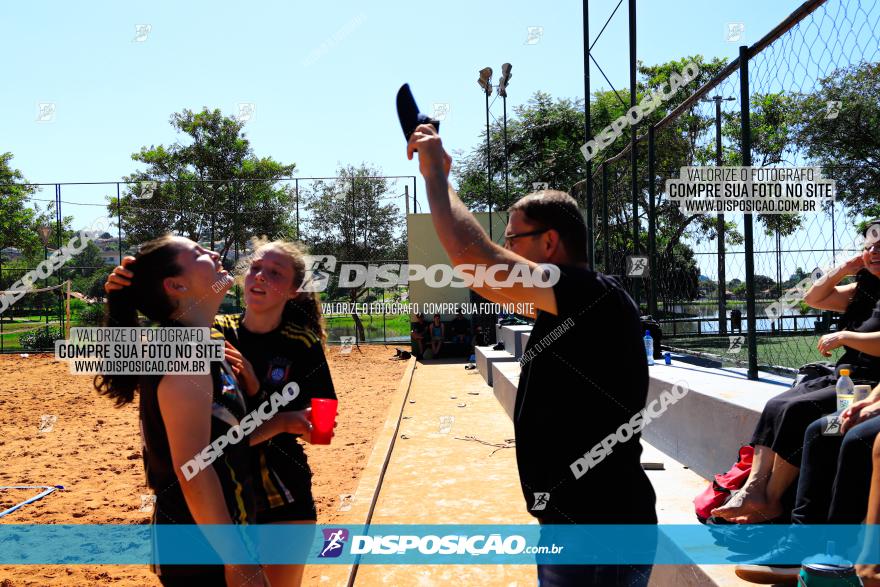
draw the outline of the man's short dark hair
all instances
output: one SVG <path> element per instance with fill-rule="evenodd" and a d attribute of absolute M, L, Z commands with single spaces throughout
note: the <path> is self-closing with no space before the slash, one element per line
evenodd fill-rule
<path fill-rule="evenodd" d="M 542 228 L 551 228 L 557 231 L 571 260 L 577 262 L 586 262 L 587 236 L 586 224 L 575 200 L 566 192 L 555 190 L 542 190 L 526 195 L 511 206 L 508 211 L 512 212 L 518 210 L 532 223 L 537 224 Z"/>

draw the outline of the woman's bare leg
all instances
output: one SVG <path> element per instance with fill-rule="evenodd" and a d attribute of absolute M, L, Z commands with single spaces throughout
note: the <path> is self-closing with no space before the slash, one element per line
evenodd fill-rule
<path fill-rule="evenodd" d="M 301 564 L 297 565 L 264 565 L 264 571 L 269 580 L 272 587 L 300 587 L 302 580 L 305 566 Z M 276 524 L 310 524 L 314 525 L 315 521 L 287 521 L 283 522 L 273 522 Z"/>
<path fill-rule="evenodd" d="M 753 515 L 767 506 L 767 487 L 773 474 L 774 464 L 778 457 L 775 452 L 768 447 L 760 445 L 755 446 L 751 471 L 743 487 L 734 493 L 727 503 L 712 511 L 712 515 L 731 521 L 744 516 Z"/>
<path fill-rule="evenodd" d="M 782 498 L 785 493 L 798 478 L 800 470 L 798 466 L 793 465 L 777 455 L 776 455 L 770 477 L 766 489 L 767 504 L 765 509 L 758 513 L 766 517 L 764 520 L 754 519 L 750 521 L 756 522 L 769 521 L 783 514 Z"/>
<path fill-rule="evenodd" d="M 874 441 L 873 458 L 873 469 L 867 515 L 865 521 L 866 526 L 865 535 L 865 545 L 859 559 L 866 560 L 876 560 L 878 542 L 880 542 L 877 525 L 880 525 L 880 434 Z M 880 587 L 880 564 L 856 564 L 856 570 L 865 587 Z"/>

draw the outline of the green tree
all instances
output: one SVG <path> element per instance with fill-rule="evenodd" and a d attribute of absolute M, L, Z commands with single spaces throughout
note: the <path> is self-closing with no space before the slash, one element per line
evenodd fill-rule
<path fill-rule="evenodd" d="M 104 296 L 103 285 L 113 268 L 105 264 L 100 250 L 93 242 L 89 242 L 84 250 L 70 261 L 71 271 L 67 276 L 73 279 L 71 284 L 72 290 L 90 297 L 96 298 Z"/>
<path fill-rule="evenodd" d="M 777 285 L 776 281 L 772 278 L 764 275 L 756 274 L 754 276 L 755 290 L 758 294 L 769 291 L 771 295 L 776 291 Z"/>
<path fill-rule="evenodd" d="M 35 186 L 26 185 L 27 181 L 19 170 L 11 167 L 12 154 L 7 152 L 0 154 L 0 250 L 9 247 L 19 248 L 25 256 L 34 256 L 38 250 L 42 253 L 42 244 L 35 228 L 42 222 L 48 222 L 48 211 L 41 215 L 39 208 L 27 206 L 28 198 L 32 197 L 36 190 Z"/>
<path fill-rule="evenodd" d="M 392 203 L 387 203 L 389 195 L 389 186 L 380 169 L 362 163 L 358 168 L 350 165 L 339 168 L 337 178 L 331 181 L 317 181 L 305 196 L 305 206 L 310 215 L 308 228 L 304 235 L 310 244 L 312 254 L 333 255 L 341 262 L 366 264 L 373 261 L 406 259 L 406 232 L 401 233 L 396 229 L 406 223 L 398 207 Z M 338 284 L 331 280 L 326 295 L 331 298 L 339 294 L 345 295 L 351 303 L 359 302 L 368 291 L 366 287 L 338 288 Z M 365 333 L 359 315 L 352 314 L 360 341 L 365 339 Z"/>
<path fill-rule="evenodd" d="M 214 240 L 224 261 L 235 247 L 242 251 L 251 235 L 289 235 L 293 229 L 289 211 L 294 205 L 295 194 L 291 185 L 277 186 L 278 179 L 288 177 L 295 171 L 295 164 L 283 164 L 268 157 L 257 157 L 243 131 L 244 122 L 223 115 L 220 110 L 204 108 L 200 113 L 186 109 L 171 116 L 170 123 L 185 138 L 169 146 L 149 146 L 132 155 L 133 160 L 146 164 L 147 168 L 125 178 L 131 185 L 122 198 L 118 207 L 115 198 L 109 198 L 108 210 L 114 215 L 121 211 L 123 227 L 130 242 L 139 243 L 167 232 L 179 234 L 197 241 Z M 152 197 L 144 197 L 152 186 Z M 154 186 L 144 182 L 157 181 Z"/>
<path fill-rule="evenodd" d="M 50 203 L 42 210 L 38 204 L 28 205 L 28 201 L 36 192 L 36 186 L 28 185 L 21 171 L 11 167 L 12 153 L 0 153 L 0 250 L 10 247 L 18 248 L 23 256 L 12 263 L 0 253 L 0 289 L 8 289 L 28 271 L 34 268 L 44 257 L 44 248 L 37 229 L 42 225 L 56 227 L 54 204 Z M 19 300 L 19 304 L 26 304 L 36 308 L 46 308 L 52 301 L 53 293 L 42 293 L 28 296 L 26 302 Z M 68 227 L 72 218 L 62 218 L 62 228 Z M 8 309 L 2 317 L 13 317 L 15 309 Z M 41 284 L 34 287 L 40 287 L 47 284 Z"/>
<path fill-rule="evenodd" d="M 819 87 L 813 92 L 799 97 L 800 117 L 796 139 L 811 162 L 823 166 L 828 174 L 837 181 L 837 200 L 844 202 L 853 217 L 860 215 L 871 217 L 880 216 L 880 63 L 863 62 L 838 69 L 819 81 Z M 830 115 L 831 102 L 840 102 L 837 117 Z"/>
<path fill-rule="evenodd" d="M 585 141 L 583 101 L 579 99 L 552 99 L 549 94 L 538 92 L 524 105 L 516 107 L 508 122 L 510 197 L 502 197 L 504 153 L 501 124 L 490 125 L 490 161 L 493 172 L 492 190 L 495 209 L 504 209 L 531 190 L 533 182 L 546 182 L 550 188 L 568 191 L 584 206 L 586 162 L 580 150 Z M 656 136 L 657 175 L 654 179 L 658 188 L 655 198 L 658 263 L 684 262 L 685 281 L 664 280 L 662 287 L 675 288 L 657 295 L 666 299 L 676 291 L 687 292 L 692 298 L 699 294 L 696 281 L 700 271 L 691 272 L 689 257 L 679 245 L 685 236 L 698 241 L 715 236 L 715 217 L 700 214 L 684 215 L 679 208 L 660 197 L 665 180 L 677 175 L 680 166 L 698 164 L 703 153 L 701 141 L 715 121 L 692 108 Z M 597 229 L 597 262 L 611 273 L 623 274 L 625 254 L 632 251 L 632 200 L 629 158 L 609 165 L 610 191 L 608 199 L 609 218 L 606 226 L 599 214 L 600 182 L 595 179 L 600 165 L 626 145 L 630 135 L 628 128 L 615 142 L 601 150 L 593 161 L 594 177 L 594 224 Z M 639 65 L 638 100 L 648 96 L 692 61 L 698 63 L 700 74 L 637 125 L 638 132 L 643 134 L 647 125 L 659 122 L 691 92 L 714 76 L 725 65 L 720 59 L 706 61 L 700 55 L 653 66 Z M 486 148 L 484 135 L 476 146 L 467 156 L 459 156 L 453 172 L 463 201 L 473 209 L 482 210 L 487 206 Z M 594 93 L 590 102 L 592 128 L 595 135 L 629 109 L 628 89 L 619 92 L 601 91 Z M 647 229 L 648 191 L 644 176 L 639 177 L 639 222 L 643 232 Z M 647 151 L 642 142 L 637 150 L 639 171 L 647 169 Z M 607 261 L 601 258 L 605 238 L 614 257 Z M 741 239 L 732 226 L 727 238 L 732 244 Z M 642 236 L 641 251 L 646 246 Z"/>

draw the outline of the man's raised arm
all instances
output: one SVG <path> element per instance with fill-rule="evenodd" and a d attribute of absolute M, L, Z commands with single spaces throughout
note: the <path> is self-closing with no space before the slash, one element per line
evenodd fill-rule
<path fill-rule="evenodd" d="M 410 138 L 407 148 L 407 155 L 410 160 L 418 151 L 420 171 L 425 180 L 433 224 L 442 245 L 454 265 L 502 265 L 495 275 L 500 282 L 509 277 L 516 264 L 527 265 L 530 275 L 540 271 L 539 265 L 492 242 L 486 233 L 449 184 L 448 175 L 453 161 L 443 148 L 441 139 L 432 125 L 419 125 Z M 556 314 L 557 306 L 552 287 L 528 287 L 517 281 L 503 287 L 471 287 L 480 295 L 495 302 L 534 304 L 536 309 Z"/>

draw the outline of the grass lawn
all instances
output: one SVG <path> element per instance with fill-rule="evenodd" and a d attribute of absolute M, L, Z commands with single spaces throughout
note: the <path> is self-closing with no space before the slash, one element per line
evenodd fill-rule
<path fill-rule="evenodd" d="M 835 362 L 843 353 L 842 349 L 835 350 L 830 357 L 824 357 L 815 349 L 819 335 L 785 336 L 766 336 L 758 335 L 757 339 L 758 365 L 772 365 L 796 368 L 808 363 L 823 361 Z M 743 362 L 747 361 L 747 350 L 745 341 L 738 352 L 731 352 L 731 343 L 729 337 L 715 337 L 664 338 L 663 343 L 678 348 L 713 354 L 729 360 L 731 364 L 737 361 Z"/>
<path fill-rule="evenodd" d="M 2 340 L 2 351 L 15 350 L 21 350 L 19 338 L 23 333 L 45 327 L 45 316 L 39 320 L 35 320 L 31 322 L 26 322 L 16 321 L 12 323 L 4 322 L 2 326 L 2 335 L 0 335 L 0 340 Z M 58 327 L 60 323 L 57 318 L 49 322 L 49 327 Z M 70 326 L 77 326 L 77 322 L 72 322 Z"/>
<path fill-rule="evenodd" d="M 409 333 L 410 325 L 410 319 L 409 315 L 404 314 L 402 315 L 386 315 L 385 320 L 386 328 L 398 330 L 404 327 Z M 324 317 L 328 327 L 354 327 L 354 319 L 349 315 L 339 315 L 337 316 L 326 316 Z M 382 323 L 382 314 L 377 315 L 360 315 L 361 322 L 365 325 L 378 325 L 381 329 Z"/>

